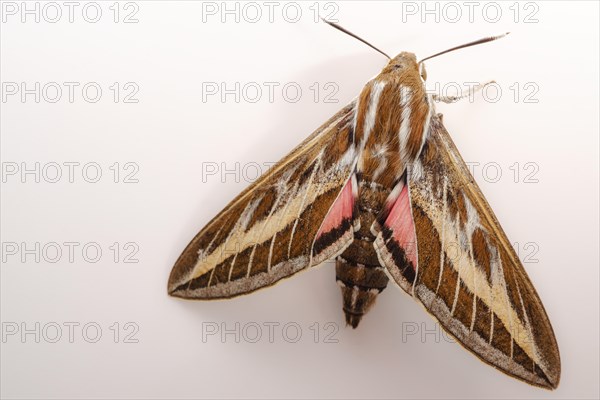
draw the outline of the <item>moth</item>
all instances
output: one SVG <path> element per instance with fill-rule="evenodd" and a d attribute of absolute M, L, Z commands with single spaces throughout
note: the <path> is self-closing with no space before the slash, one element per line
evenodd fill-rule
<path fill-rule="evenodd" d="M 336 279 L 341 289 L 346 323 L 354 328 L 391 281 L 423 305 L 456 340 L 482 360 L 509 375 L 539 387 L 554 389 L 559 384 L 561 366 L 558 346 L 547 314 L 519 259 L 451 139 L 434 107 L 435 101 L 451 102 L 457 99 L 436 96 L 425 91 L 426 70 L 423 61 L 450 51 L 497 39 L 493 37 L 479 40 L 441 52 L 417 62 L 415 54 L 403 52 L 393 58 L 338 25 L 324 21 L 358 39 L 388 57 L 389 62 L 378 75 L 367 83 L 358 97 L 342 109 L 232 201 L 195 236 L 175 263 L 168 280 L 168 294 L 181 298 L 206 300 L 230 298 L 272 285 L 297 273 L 335 258 Z"/>

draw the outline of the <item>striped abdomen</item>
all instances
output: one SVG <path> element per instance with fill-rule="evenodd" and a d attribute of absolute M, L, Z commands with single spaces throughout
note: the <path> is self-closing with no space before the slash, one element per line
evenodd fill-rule
<path fill-rule="evenodd" d="M 361 191 L 363 195 L 359 199 L 358 207 L 360 222 L 360 229 L 354 233 L 354 241 L 336 260 L 336 279 L 342 290 L 343 306 L 347 324 L 356 328 L 362 317 L 374 303 L 377 296 L 387 285 L 389 279 L 384 269 L 380 264 L 373 245 L 375 238 L 371 232 L 370 228 L 378 212 L 372 206 L 380 204 L 386 196 L 385 191 L 371 190 L 365 190 L 365 184 L 361 182 Z"/>

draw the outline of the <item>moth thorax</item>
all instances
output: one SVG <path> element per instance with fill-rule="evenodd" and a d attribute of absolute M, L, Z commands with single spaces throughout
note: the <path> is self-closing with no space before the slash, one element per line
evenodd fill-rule
<path fill-rule="evenodd" d="M 401 104 L 402 112 L 399 132 L 400 152 L 405 165 L 412 164 L 419 155 L 424 144 L 428 131 L 433 109 L 421 83 L 404 87 L 401 88 Z"/>

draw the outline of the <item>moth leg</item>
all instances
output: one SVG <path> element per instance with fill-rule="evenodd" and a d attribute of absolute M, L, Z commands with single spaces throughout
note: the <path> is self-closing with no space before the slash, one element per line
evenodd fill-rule
<path fill-rule="evenodd" d="M 458 96 L 440 96 L 436 94 L 433 94 L 434 101 L 439 102 L 443 102 L 448 104 L 453 103 L 464 98 L 472 95 L 486 86 L 493 83 L 497 83 L 493 80 L 482 84 L 480 84 L 474 87 L 472 91 L 468 89 L 464 91 Z"/>

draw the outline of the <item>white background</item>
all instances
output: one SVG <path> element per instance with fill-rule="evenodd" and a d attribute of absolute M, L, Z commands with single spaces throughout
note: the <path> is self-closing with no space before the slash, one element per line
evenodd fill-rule
<path fill-rule="evenodd" d="M 469 22 L 468 8 L 459 1 L 460 19 L 443 3 L 427 3 L 440 16 L 423 14 L 421 1 L 404 8 L 400 2 L 338 2 L 334 20 L 388 52 L 413 51 L 420 57 L 485 36 L 511 31 L 507 38 L 428 61 L 429 85 L 497 80 L 503 93 L 496 103 L 479 95 L 456 104 L 437 106 L 465 161 L 480 163 L 474 175 L 522 258 L 537 250 L 524 265 L 544 303 L 556 333 L 562 357 L 562 382 L 554 393 L 526 385 L 486 366 L 457 344 L 447 342 L 422 308 L 391 283 L 356 331 L 344 327 L 340 295 L 332 265 L 303 273 L 270 289 L 227 302 L 187 302 L 166 296 L 166 282 L 173 263 L 193 235 L 256 176 L 256 166 L 275 162 L 361 91 L 365 82 L 379 72 L 387 60 L 359 42 L 313 19 L 312 2 L 299 4 L 303 15 L 296 24 L 285 20 L 280 3 L 269 23 L 268 8 L 261 2 L 262 20 L 252 24 L 253 9 L 239 17 L 204 14 L 201 2 L 136 1 L 133 6 L 119 3 L 119 22 L 114 22 L 113 2 L 101 2 L 102 18 L 95 24 L 82 18 L 83 1 L 75 10 L 73 23 L 68 22 L 68 8 L 59 2 L 63 17 L 55 23 L 5 12 L 1 29 L 1 80 L 4 85 L 1 107 L 2 221 L 1 317 L 3 325 L 0 395 L 7 398 L 599 398 L 598 179 L 598 2 L 497 3 L 502 13 L 496 23 L 494 9 L 478 4 Z M 279 82 L 273 103 L 265 90 L 258 102 L 201 95 L 207 82 L 233 84 Z M 34 95 L 7 95 L 6 82 L 33 88 L 36 82 L 79 82 L 71 104 L 66 85 L 61 100 L 51 104 L 52 91 L 35 103 Z M 94 81 L 104 90 L 98 103 L 87 102 L 81 95 L 81 86 Z M 37 184 L 34 175 L 6 174 L 13 166 L 34 168 L 36 161 L 46 172 Z M 80 250 L 87 242 L 101 247 L 103 256 L 95 264 L 84 259 Z M 281 87 L 292 81 L 304 90 L 295 104 L 282 96 Z M 204 336 L 208 327 L 234 329 L 239 322 L 240 343 L 233 334 Z M 137 103 L 123 103 L 126 82 L 138 85 Z M 91 170 L 83 177 L 81 165 L 97 162 L 103 175 L 96 184 Z M 324 85 L 330 81 L 337 86 L 336 103 L 324 102 Z M 137 263 L 123 263 L 129 241 L 138 246 Z M 137 164 L 136 183 L 124 183 L 127 161 Z M 525 102 L 526 83 L 537 85 L 536 103 Z M 65 162 L 79 162 L 71 184 Z M 119 81 L 121 96 L 116 104 L 109 86 Z M 53 163 L 62 164 L 62 178 L 55 184 Z M 24 254 L 38 242 L 47 254 Z M 121 22 L 137 6 L 137 23 Z M 64 253 L 55 263 L 52 243 L 58 243 Z M 78 243 L 71 263 L 66 242 Z M 103 330 L 97 343 L 90 343 L 96 325 Z M 322 90 L 316 102 L 310 87 L 316 82 Z M 266 323 L 277 323 L 271 344 Z M 216 164 L 220 170 L 214 176 L 201 173 Z M 110 166 L 120 162 L 118 184 Z M 253 344 L 256 324 L 262 328 L 262 336 Z M 69 341 L 68 323 L 79 323 Z M 301 338 L 293 344 L 294 327 L 301 329 Z M 525 182 L 534 167 L 537 183 Z M 333 344 L 324 337 L 336 327 Z M 234 171 L 238 162 L 238 173 L 221 174 L 224 167 Z M 57 325 L 62 327 L 62 336 L 54 341 Z M 114 242 L 122 249 L 114 261 Z M 323 16 L 334 10 L 320 5 Z M 517 183 L 512 165 L 519 163 Z"/>

